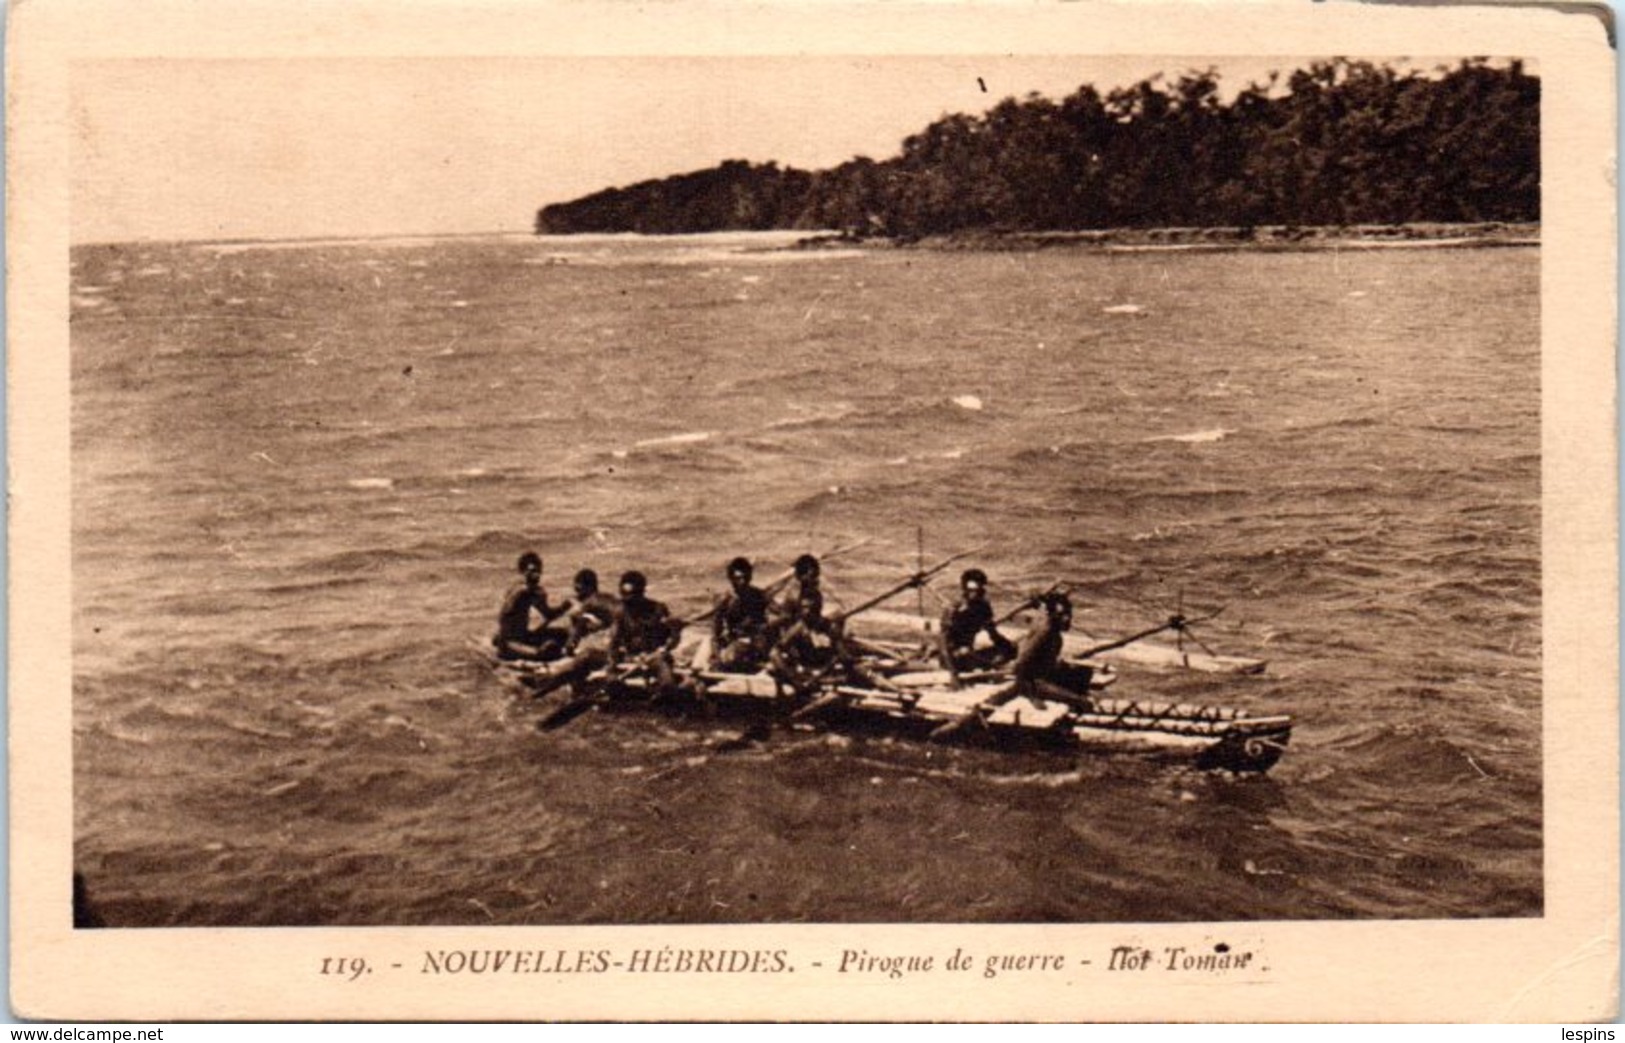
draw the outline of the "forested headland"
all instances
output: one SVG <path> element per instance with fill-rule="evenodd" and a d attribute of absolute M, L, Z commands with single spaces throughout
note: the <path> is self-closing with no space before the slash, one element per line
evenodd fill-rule
<path fill-rule="evenodd" d="M 818 172 L 729 159 L 716 167 L 599 192 L 542 208 L 535 217 L 537 234 L 620 232 L 660 234 L 773 229 L 832 229 L 854 236 L 917 237 L 972 232 L 1030 232 L 1136 228 L 1391 225 L 1411 223 L 1537 222 L 1540 214 L 1540 82 L 1515 61 L 1502 65 L 1476 58 L 1430 74 L 1335 58 L 1248 87 L 1224 101 L 1214 70 L 1151 79 L 1103 94 L 1086 84 L 1059 102 L 1034 94 L 1004 100 L 980 116 L 949 114 L 903 140 L 898 155 L 878 161 L 863 156 Z"/>

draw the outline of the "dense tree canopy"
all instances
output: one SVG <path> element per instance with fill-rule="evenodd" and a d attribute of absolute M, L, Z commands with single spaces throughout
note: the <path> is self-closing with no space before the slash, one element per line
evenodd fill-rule
<path fill-rule="evenodd" d="M 1404 222 L 1538 221 L 1539 217 L 1539 81 L 1516 62 L 1500 67 L 1478 58 L 1430 75 L 1336 58 L 1249 87 L 1224 103 L 1214 71 L 1189 72 L 1170 82 L 1158 77 L 1103 95 L 1086 84 L 1058 103 L 1038 95 L 1005 100 L 981 116 L 947 115 L 902 141 L 900 154 L 881 162 L 861 157 L 815 172 L 730 160 L 710 169 L 608 190 L 539 211 L 537 233 L 628 231 L 659 233 L 778 229 L 823 229 L 904 237 L 974 230 L 1024 231 L 1207 226 L 1394 224 Z"/>

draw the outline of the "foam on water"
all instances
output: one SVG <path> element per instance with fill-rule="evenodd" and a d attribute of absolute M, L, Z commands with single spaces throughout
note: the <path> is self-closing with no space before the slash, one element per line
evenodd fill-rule
<path fill-rule="evenodd" d="M 1180 434 L 1153 436 L 1145 439 L 1146 442 L 1175 442 L 1189 444 L 1197 444 L 1218 442 L 1235 433 L 1235 429 L 1223 428 L 1213 428 Z"/>
<path fill-rule="evenodd" d="M 807 406 L 791 403 L 793 412 L 789 415 L 765 424 L 764 430 L 780 430 L 819 425 L 830 425 L 852 416 L 856 411 L 856 407 L 849 403 L 837 403 L 826 406 Z"/>
<path fill-rule="evenodd" d="M 633 443 L 633 448 L 653 448 L 690 445 L 708 441 L 713 437 L 714 432 L 702 431 L 695 431 L 639 440 Z"/>
<path fill-rule="evenodd" d="M 371 250 L 390 250 L 431 248 L 449 244 L 463 244 L 471 246 L 494 246 L 505 243 L 526 244 L 534 242 L 533 236 L 523 233 L 492 233 L 488 234 L 450 237 L 423 235 L 361 237 L 335 237 L 294 240 L 262 240 L 231 242 L 201 242 L 186 244 L 179 247 L 221 257 L 261 251 L 296 252 L 356 248 Z"/>

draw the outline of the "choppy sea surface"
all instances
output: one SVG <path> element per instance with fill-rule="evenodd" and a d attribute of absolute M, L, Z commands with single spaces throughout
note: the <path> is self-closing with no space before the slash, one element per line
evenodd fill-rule
<path fill-rule="evenodd" d="M 71 254 L 75 862 L 111 925 L 1163 921 L 1532 916 L 1542 912 L 1538 249 L 1350 250 L 1307 253 L 782 251 L 782 237 L 723 236 L 78 246 Z M 914 568 L 922 535 L 926 560 L 977 546 L 999 604 L 1060 578 L 1076 583 L 1079 625 L 1106 636 L 1223 606 L 1197 635 L 1217 652 L 1268 658 L 1262 677 L 1124 670 L 1117 692 L 1290 713 L 1298 723 L 1287 755 L 1267 776 L 1234 777 L 1144 758 L 1027 754 L 782 730 L 755 742 L 715 723 L 596 713 L 549 734 L 469 648 L 488 632 L 520 551 L 539 549 L 555 596 L 583 565 L 610 577 L 635 566 L 679 613 L 709 604 L 727 558 L 748 553 L 769 576 L 800 552 L 871 539 L 826 567 L 829 587 L 850 605 Z"/>

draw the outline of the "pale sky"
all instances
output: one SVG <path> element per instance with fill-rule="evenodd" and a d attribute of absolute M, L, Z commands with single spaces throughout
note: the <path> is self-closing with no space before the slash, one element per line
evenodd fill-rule
<path fill-rule="evenodd" d="M 744 159 L 817 170 L 861 154 L 880 160 L 896 153 L 903 137 L 949 112 L 981 113 L 1005 97 L 1037 92 L 1058 100 L 1088 81 L 1104 92 L 1150 75 L 1216 67 L 1227 94 L 1308 61 L 1285 58 L 957 56 L 943 58 L 810 56 L 694 58 L 154 59 L 78 61 L 72 67 L 71 237 L 74 242 L 528 231 L 537 208 L 604 188 Z"/>

